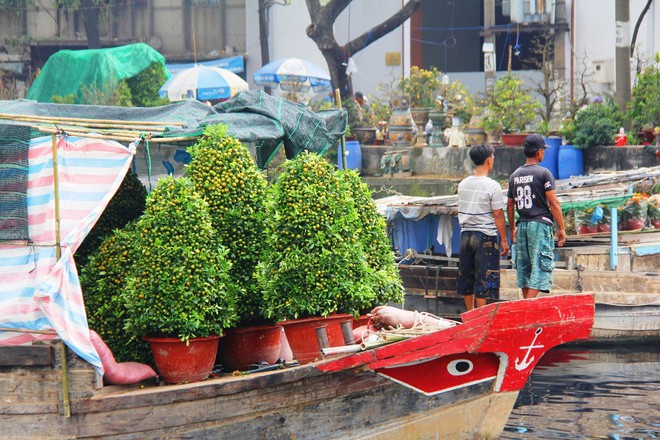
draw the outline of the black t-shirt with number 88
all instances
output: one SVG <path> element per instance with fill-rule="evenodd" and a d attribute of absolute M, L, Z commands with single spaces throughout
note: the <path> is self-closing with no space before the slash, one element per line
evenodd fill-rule
<path fill-rule="evenodd" d="M 520 167 L 510 176 L 507 197 L 513 199 L 519 217 L 517 222 L 528 221 L 535 221 L 547 224 L 552 225 L 554 221 L 545 192 L 555 189 L 555 182 L 551 172 L 547 169 L 538 165 L 525 165 Z"/>

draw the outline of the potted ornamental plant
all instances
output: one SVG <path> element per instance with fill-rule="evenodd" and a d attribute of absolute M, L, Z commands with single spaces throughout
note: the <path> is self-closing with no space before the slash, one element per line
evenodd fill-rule
<path fill-rule="evenodd" d="M 413 120 L 419 131 L 423 131 L 429 117 L 429 113 L 434 107 L 436 98 L 441 86 L 440 77 L 441 73 L 435 67 L 429 70 L 424 69 L 416 66 L 412 66 L 408 77 L 401 77 L 397 86 L 401 93 L 410 97 L 410 108 Z"/>
<path fill-rule="evenodd" d="M 537 117 L 538 109 L 542 106 L 523 85 L 523 80 L 508 73 L 496 81 L 492 95 L 488 99 L 483 120 L 484 128 L 488 131 L 495 132 L 502 131 L 501 140 L 504 145 L 511 146 L 521 146 L 527 134 L 526 129 Z"/>
<path fill-rule="evenodd" d="M 247 370 L 250 365 L 265 362 L 273 365 L 279 357 L 282 329 L 271 319 L 267 319 L 262 312 L 261 287 L 257 282 L 254 272 L 261 257 L 266 239 L 265 231 L 267 182 L 246 147 L 238 140 L 226 134 L 226 127 L 222 125 L 208 126 L 196 144 L 188 149 L 192 159 L 187 168 L 187 173 L 196 190 L 209 205 L 210 219 L 221 243 L 228 249 L 232 264 L 229 274 L 239 287 L 237 302 L 238 325 L 228 330 L 220 341 L 218 360 L 226 371 Z"/>
<path fill-rule="evenodd" d="M 645 67 L 636 77 L 636 81 L 632 89 L 629 113 L 629 117 L 632 121 L 634 129 L 637 129 L 640 136 L 644 141 L 650 143 L 654 142 L 655 138 L 654 128 L 660 125 L 660 89 L 658 86 L 660 83 L 660 53 L 656 53 L 654 57 L 653 64 Z"/>
<path fill-rule="evenodd" d="M 267 250 L 259 269 L 259 277 L 264 287 L 263 299 L 266 317 L 280 319 L 295 357 L 301 363 L 312 361 L 321 355 L 314 328 L 325 324 L 330 345 L 344 345 L 338 321 L 349 321 L 374 303 L 374 271 L 369 265 L 359 237 L 359 218 L 354 205 L 342 185 L 332 166 L 316 154 L 302 154 L 284 163 L 282 172 L 272 188 L 272 204 L 269 209 Z M 322 317 L 330 317 L 332 322 L 319 323 Z"/>
<path fill-rule="evenodd" d="M 145 211 L 137 223 L 137 231 L 131 244 L 135 253 L 134 268 L 127 280 L 123 298 L 127 312 L 126 329 L 129 334 L 143 338 L 150 344 L 156 366 L 166 382 L 175 383 L 200 381 L 208 377 L 215 362 L 219 338 L 224 329 L 231 327 L 236 321 L 236 289 L 229 276 L 230 264 L 227 259 L 227 250 L 222 246 L 210 219 L 208 203 L 199 196 L 188 179 L 168 177 L 160 179 L 155 189 L 148 196 Z"/>
<path fill-rule="evenodd" d="M 385 218 L 380 214 L 372 197 L 372 191 L 356 171 L 352 170 L 341 170 L 338 174 L 342 187 L 342 191 L 350 198 L 358 217 L 357 238 L 362 248 L 369 267 L 375 274 L 371 288 L 373 289 L 372 302 L 359 312 L 363 313 L 370 311 L 374 306 L 387 304 L 391 302 L 402 303 L 404 299 L 404 292 L 402 283 L 392 247 L 386 232 L 387 228 Z"/>
<path fill-rule="evenodd" d="M 89 328 L 95 330 L 110 349 L 118 362 L 134 361 L 144 363 L 152 363 L 148 345 L 140 336 L 125 334 L 124 329 L 128 315 L 123 296 L 127 280 L 135 266 L 136 249 L 132 245 L 137 232 L 135 220 L 122 228 L 116 230 L 103 240 L 100 246 L 89 258 L 88 262 L 81 270 L 80 281 L 85 303 Z"/>
<path fill-rule="evenodd" d="M 627 200 L 625 204 L 619 207 L 619 229 L 626 231 L 635 231 L 643 229 L 648 215 L 648 203 L 649 195 L 642 193 L 634 193 L 632 197 Z"/>

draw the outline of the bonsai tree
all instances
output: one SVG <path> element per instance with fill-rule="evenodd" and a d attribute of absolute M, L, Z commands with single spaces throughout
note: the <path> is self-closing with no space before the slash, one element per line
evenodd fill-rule
<path fill-rule="evenodd" d="M 362 246 L 368 266 L 374 271 L 374 275 L 372 287 L 374 291 L 374 302 L 369 305 L 369 310 L 376 305 L 382 305 L 391 302 L 403 302 L 404 294 L 402 283 L 392 249 L 386 233 L 386 222 L 384 218 L 378 211 L 372 197 L 372 192 L 356 171 L 348 169 L 339 171 L 339 176 L 342 186 L 342 190 L 351 198 L 358 217 L 359 227 L 357 231 L 358 240 Z"/>
<path fill-rule="evenodd" d="M 333 312 L 350 313 L 355 316 L 375 302 L 373 284 L 374 270 L 370 268 L 359 235 L 359 217 L 349 195 L 345 192 L 333 167 L 316 154 L 301 154 L 285 163 L 283 171 L 272 188 L 273 200 L 269 210 L 269 236 L 266 254 L 260 266 L 259 277 L 264 287 L 264 303 L 266 316 L 281 319 L 287 318 L 291 319 L 315 316 L 327 316 Z"/>
<path fill-rule="evenodd" d="M 99 248 L 90 256 L 88 264 L 83 267 L 80 277 L 80 281 L 85 302 L 89 327 L 97 332 L 110 348 L 118 362 L 134 361 L 146 363 L 150 362 L 150 357 L 148 345 L 135 335 L 126 335 L 124 329 L 128 314 L 122 295 L 136 260 L 135 249 L 132 244 L 136 234 L 136 222 L 132 222 L 121 229 L 116 230 L 103 240 Z"/>
<path fill-rule="evenodd" d="M 226 127 L 219 125 L 207 127 L 201 139 L 188 150 L 193 157 L 186 171 L 196 190 L 209 205 L 210 219 L 221 243 L 228 249 L 232 264 L 229 274 L 241 289 L 237 301 L 237 311 L 241 325 L 254 324 L 264 320 L 261 308 L 260 288 L 254 276 L 254 272 L 263 251 L 266 239 L 265 230 L 265 216 L 267 183 L 264 177 L 259 171 L 247 148 L 234 138 L 226 135 Z"/>
<path fill-rule="evenodd" d="M 606 103 L 595 103 L 582 110 L 577 113 L 574 121 L 573 142 L 575 148 L 581 149 L 585 149 L 591 146 L 604 145 L 613 145 L 615 137 L 623 123 L 623 115 L 615 104 L 610 102 Z"/>
<path fill-rule="evenodd" d="M 505 133 L 520 132 L 524 132 L 529 124 L 533 122 L 541 105 L 523 86 L 523 80 L 514 76 L 509 74 L 497 80 L 494 86 L 493 94 L 489 98 L 487 102 L 484 119 L 484 126 L 486 130 L 493 131 L 497 131 L 500 129 Z"/>
<path fill-rule="evenodd" d="M 192 338 L 219 335 L 236 321 L 236 289 L 229 277 L 230 263 L 226 260 L 227 251 L 220 243 L 210 219 L 208 204 L 194 191 L 193 186 L 187 179 L 168 177 L 160 179 L 156 187 L 148 197 L 145 212 L 137 224 L 137 231 L 132 242 L 135 254 L 134 269 L 128 278 L 123 296 L 128 314 L 126 321 L 126 331 L 135 336 L 179 337 L 183 342 Z"/>

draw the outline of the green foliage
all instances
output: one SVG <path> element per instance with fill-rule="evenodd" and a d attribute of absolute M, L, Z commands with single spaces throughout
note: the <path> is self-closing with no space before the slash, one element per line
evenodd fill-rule
<path fill-rule="evenodd" d="M 401 92 L 410 96 L 411 102 L 411 107 L 434 107 L 436 98 L 441 86 L 439 78 L 441 72 L 434 67 L 430 71 L 413 65 L 410 70 L 410 74 L 408 78 L 402 76 L 399 81 L 397 87 Z"/>
<path fill-rule="evenodd" d="M 615 137 L 623 123 L 623 115 L 613 103 L 593 104 L 577 113 L 574 123 L 574 132 L 573 143 L 576 149 L 585 149 L 591 146 L 606 145 L 613 145 Z"/>
<path fill-rule="evenodd" d="M 558 131 L 567 144 L 572 144 L 575 136 L 575 121 L 571 118 L 565 118 L 561 123 Z"/>
<path fill-rule="evenodd" d="M 158 63 L 152 63 L 149 67 L 145 69 L 137 75 L 126 80 L 127 85 L 131 92 L 131 100 L 134 105 L 140 107 L 151 107 L 169 104 L 168 98 L 161 98 L 158 92 L 161 86 L 166 82 L 165 71 L 164 67 Z"/>
<path fill-rule="evenodd" d="M 76 101 L 76 97 L 73 93 L 68 95 L 64 96 L 55 95 L 51 97 L 51 101 L 54 103 L 59 104 L 74 104 Z"/>
<path fill-rule="evenodd" d="M 86 264 L 88 257 L 98 249 L 105 237 L 109 236 L 113 230 L 122 228 L 131 221 L 137 218 L 143 213 L 147 194 L 146 189 L 138 178 L 136 174 L 129 170 L 118 189 L 94 227 L 93 227 L 75 253 L 75 260 L 79 269 Z"/>
<path fill-rule="evenodd" d="M 126 330 L 133 336 L 155 336 L 178 337 L 185 342 L 190 338 L 221 334 L 223 330 L 232 326 L 237 319 L 235 310 L 236 290 L 228 275 L 230 264 L 226 259 L 227 251 L 221 244 L 211 223 L 208 204 L 194 190 L 192 183 L 184 178 L 161 178 L 156 187 L 148 197 L 145 211 L 137 225 L 138 230 L 133 240 L 135 256 L 134 269 L 127 281 L 124 299 L 128 314 L 126 321 Z"/>
<path fill-rule="evenodd" d="M 358 106 L 351 98 L 342 103 L 344 109 L 347 113 L 348 121 L 348 130 L 345 134 L 346 138 L 350 136 L 350 129 L 361 128 L 363 127 L 363 123 Z"/>
<path fill-rule="evenodd" d="M 207 127 L 203 136 L 194 146 L 188 149 L 193 158 L 187 169 L 188 174 L 198 193 L 208 202 L 213 226 L 218 233 L 221 243 L 228 249 L 232 264 L 230 275 L 243 290 L 237 301 L 237 312 L 242 325 L 254 324 L 264 320 L 261 311 L 261 291 L 253 275 L 266 242 L 265 227 L 265 219 L 267 182 L 256 166 L 255 162 L 247 149 L 240 141 L 226 135 L 226 127 L 220 125 Z"/>
<path fill-rule="evenodd" d="M 494 86 L 494 90 L 488 101 L 484 117 L 484 127 L 490 131 L 495 131 L 501 128 L 505 133 L 518 132 L 524 132 L 529 124 L 536 120 L 537 112 L 541 105 L 523 86 L 523 80 L 514 76 L 509 74 L 497 80 Z"/>
<path fill-rule="evenodd" d="M 389 302 L 403 302 L 404 292 L 397 265 L 394 259 L 394 255 L 386 231 L 386 222 L 384 218 L 378 211 L 368 186 L 360 177 L 356 171 L 348 169 L 339 172 L 339 177 L 342 185 L 342 189 L 352 200 L 357 213 L 360 226 L 357 231 L 358 239 L 362 246 L 369 266 L 375 271 L 374 284 L 375 302 L 369 305 L 369 310 L 375 306 L 385 304 Z"/>
<path fill-rule="evenodd" d="M 108 346 L 118 362 L 134 361 L 146 363 L 150 362 L 150 351 L 148 345 L 137 336 L 125 334 L 124 329 L 128 312 L 122 297 L 127 278 L 130 274 L 136 260 L 135 249 L 132 244 L 136 231 L 135 223 L 131 223 L 122 229 L 118 229 L 104 240 L 99 248 L 90 258 L 88 264 L 83 267 L 80 277 L 80 281 L 85 302 L 89 327 L 97 332 Z"/>
<path fill-rule="evenodd" d="M 265 290 L 264 301 L 266 315 L 277 319 L 316 316 L 326 316 L 333 312 L 350 313 L 356 316 L 375 302 L 373 286 L 374 271 L 369 266 L 359 235 L 359 218 L 351 199 L 346 193 L 333 167 L 316 154 L 300 154 L 294 159 L 286 162 L 277 182 L 272 186 L 273 202 L 269 208 L 270 226 L 268 246 L 258 274 Z"/>
<path fill-rule="evenodd" d="M 630 116 L 633 122 L 634 128 L 653 128 L 660 125 L 660 53 L 656 53 L 654 59 L 654 64 L 645 68 L 642 72 L 637 75 L 637 80 L 632 90 L 632 100 L 630 104 Z"/>

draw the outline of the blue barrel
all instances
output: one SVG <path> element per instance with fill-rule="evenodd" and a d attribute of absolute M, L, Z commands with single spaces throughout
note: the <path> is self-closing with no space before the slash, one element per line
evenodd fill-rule
<path fill-rule="evenodd" d="M 538 165 L 540 165 L 550 170 L 554 178 L 557 179 L 559 178 L 558 160 L 559 151 L 561 146 L 561 141 L 562 141 L 560 137 L 552 136 L 554 137 L 546 137 L 545 140 L 547 147 L 545 150 L 544 160 Z"/>
<path fill-rule="evenodd" d="M 348 169 L 352 169 L 357 171 L 361 171 L 362 158 L 361 151 L 361 147 L 359 142 L 354 140 L 354 141 L 345 141 L 346 163 Z M 343 170 L 343 163 L 341 155 L 341 141 L 338 145 L 338 168 Z"/>
<path fill-rule="evenodd" d="M 572 176 L 579 176 L 583 175 L 584 169 L 583 156 L 583 152 L 581 149 L 577 149 L 572 145 L 562 145 L 559 150 L 558 161 L 559 178 L 562 179 L 570 178 Z"/>

